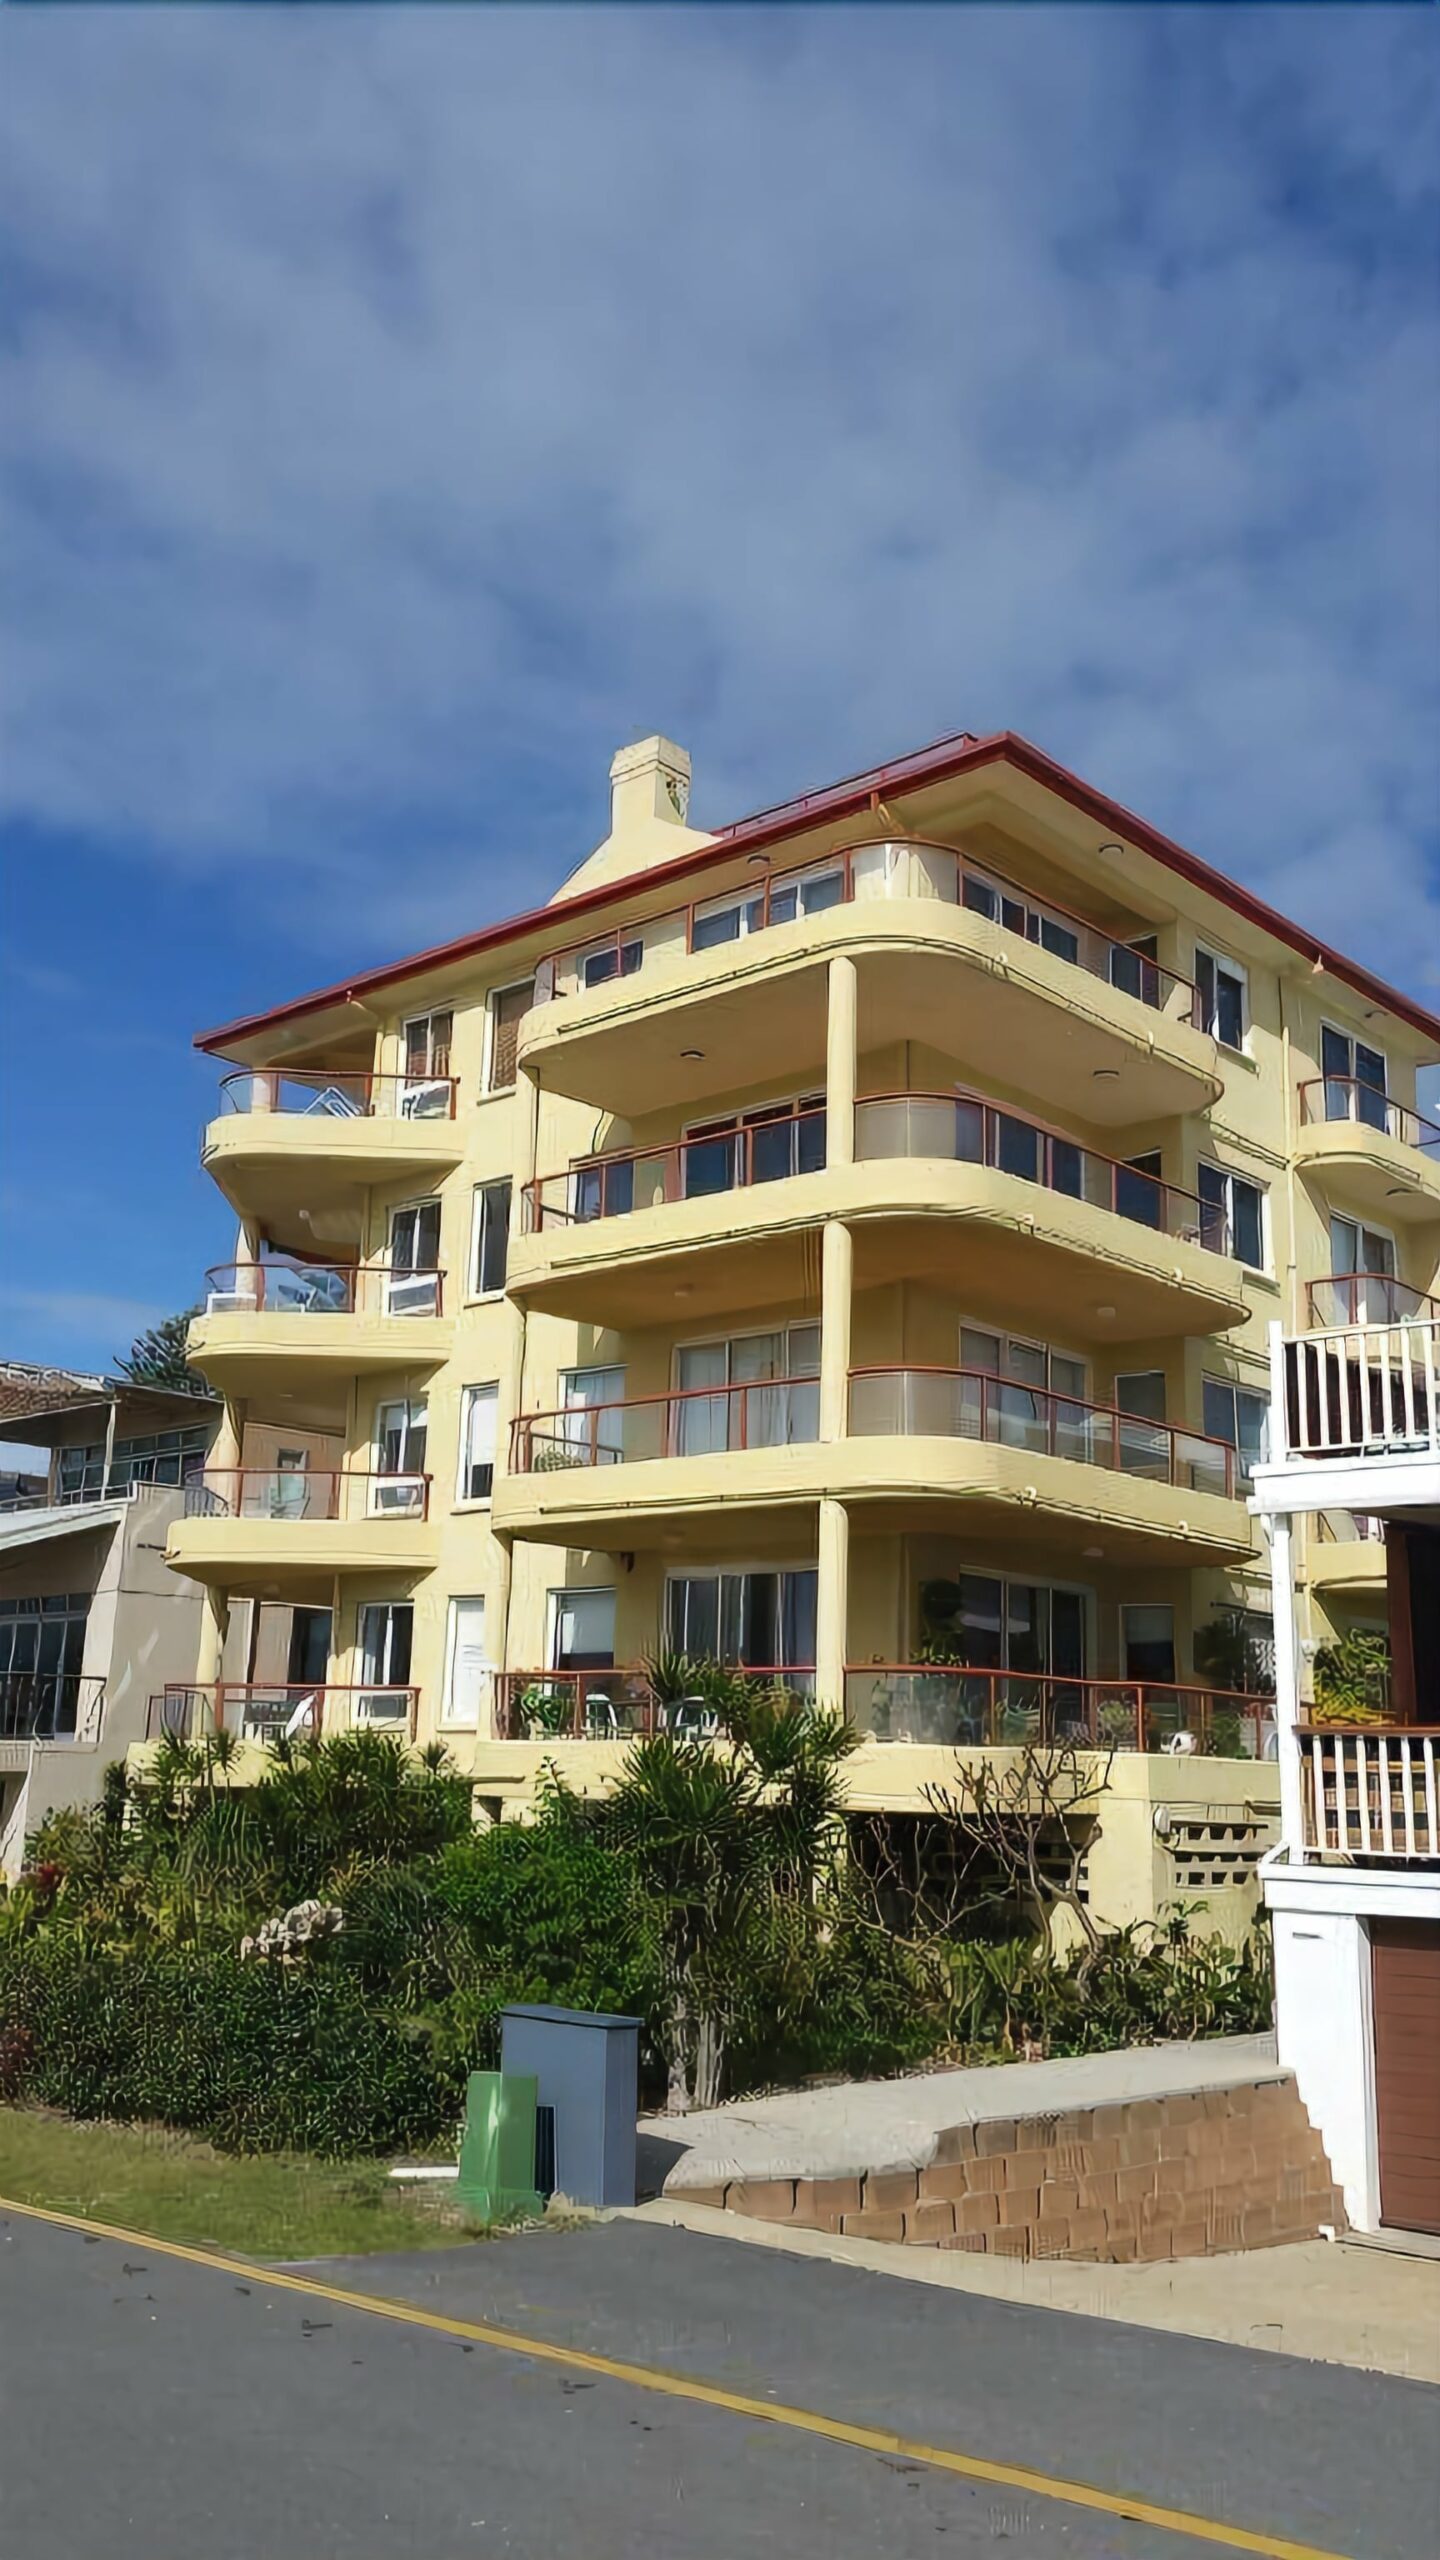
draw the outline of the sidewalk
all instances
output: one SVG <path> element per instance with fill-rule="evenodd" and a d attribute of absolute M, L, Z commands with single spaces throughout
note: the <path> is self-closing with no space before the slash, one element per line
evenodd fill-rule
<path fill-rule="evenodd" d="M 1440 2264 L 1375 2248 L 1318 2242 L 1148 2265 L 1120 2266 L 986 2257 L 903 2247 L 768 2223 L 662 2196 L 626 2217 L 672 2225 L 739 2244 L 834 2261 L 913 2282 L 1046 2308 L 1440 2384 Z"/>

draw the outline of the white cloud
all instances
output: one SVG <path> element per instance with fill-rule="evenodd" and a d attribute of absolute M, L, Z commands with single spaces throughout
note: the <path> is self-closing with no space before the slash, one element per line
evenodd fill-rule
<path fill-rule="evenodd" d="M 357 940 L 431 938 L 549 888 L 601 832 L 604 763 L 620 739 L 659 725 L 695 750 L 698 818 L 720 819 L 958 726 L 1013 726 L 1422 994 L 1435 949 L 1434 45 L 1406 12 L 667 12 L 136 12 L 8 18 L 0 148 L 11 237 L 26 253 L 8 358 L 11 800 L 20 812 L 169 862 L 210 865 L 223 895 L 264 899 L 335 964 L 341 903 Z"/>

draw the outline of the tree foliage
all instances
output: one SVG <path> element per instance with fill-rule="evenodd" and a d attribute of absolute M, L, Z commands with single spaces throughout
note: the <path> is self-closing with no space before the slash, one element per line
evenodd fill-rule
<path fill-rule="evenodd" d="M 174 1389 L 202 1396 L 208 1392 L 205 1382 L 186 1359 L 186 1341 L 191 1320 L 201 1311 L 197 1306 L 167 1316 L 159 1325 L 142 1331 L 134 1340 L 127 1356 L 115 1360 L 118 1373 L 136 1383 Z"/>

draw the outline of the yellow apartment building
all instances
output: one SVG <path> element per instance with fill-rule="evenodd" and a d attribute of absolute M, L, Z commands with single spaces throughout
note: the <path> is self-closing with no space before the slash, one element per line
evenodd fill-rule
<path fill-rule="evenodd" d="M 1273 1722 L 1263 1693 L 1271 1608 L 1264 1536 L 1246 1505 L 1268 1417 L 1267 1329 L 1426 1311 L 1440 1286 L 1440 1132 L 1416 1112 L 1416 1068 L 1440 1055 L 1440 1023 L 1013 735 L 960 736 L 708 835 L 688 825 L 689 758 L 659 737 L 614 758 L 610 833 L 548 905 L 203 1036 L 224 1071 L 203 1162 L 239 1222 L 232 1262 L 208 1274 L 190 1354 L 225 1404 L 221 1431 L 167 1550 L 207 1597 L 195 1685 L 158 1703 L 153 1723 L 232 1726 L 259 1743 L 282 1727 L 374 1722 L 449 1745 L 491 1817 L 523 1809 L 547 1758 L 595 1786 L 637 1728 L 704 1725 L 697 1703 L 653 1700 L 638 1667 L 661 1647 L 769 1669 L 855 1720 L 854 1804 L 912 1816 L 964 1753 L 1062 1737 L 1118 1752 L 1089 1891 L 1110 1920 L 1203 1898 L 1217 1927 L 1242 1925 L 1278 1811 Z M 1346 1513 L 1310 1525 L 1297 1558 L 1304 1642 L 1384 1616 L 1383 1548 Z M 252 1656 L 265 1611 L 292 1631 L 284 1678 Z"/>

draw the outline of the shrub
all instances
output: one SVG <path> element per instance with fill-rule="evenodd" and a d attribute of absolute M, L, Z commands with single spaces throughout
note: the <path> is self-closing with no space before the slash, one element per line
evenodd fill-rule
<path fill-rule="evenodd" d="M 241 2152 L 297 2148 L 324 2156 L 385 2154 L 430 2143 L 453 2132 L 463 2103 L 464 2069 L 440 2056 L 426 2037 L 374 2008 L 355 1979 L 332 1966 L 288 1968 L 242 1962 L 238 1956 L 191 1949 L 133 1954 L 87 1953 L 63 1939 L 33 1939 L 0 1948 L 0 2045 L 11 2059 L 16 2093 L 85 2117 L 164 2121 Z"/>

